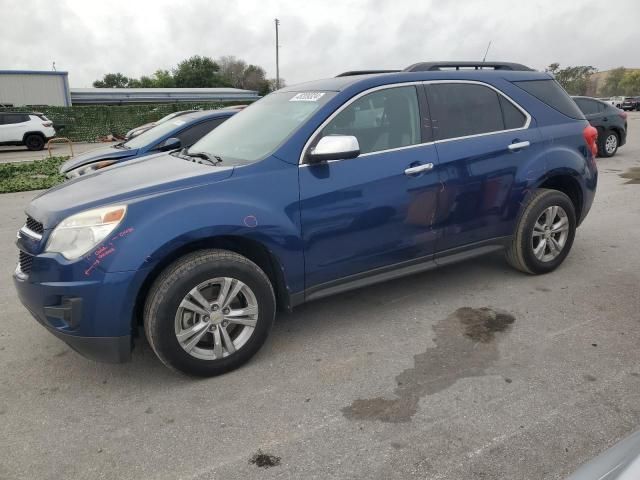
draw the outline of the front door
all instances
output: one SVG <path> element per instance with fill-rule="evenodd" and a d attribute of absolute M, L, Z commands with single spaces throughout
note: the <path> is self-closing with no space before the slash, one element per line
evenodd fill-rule
<path fill-rule="evenodd" d="M 312 165 L 302 164 L 299 169 L 301 218 L 305 255 L 306 288 L 330 283 L 352 275 L 417 259 L 430 260 L 435 246 L 435 238 L 431 226 L 436 212 L 437 194 L 440 187 L 437 170 L 437 154 L 421 119 L 421 109 L 425 104 L 419 101 L 420 92 L 415 85 L 384 88 L 364 95 L 350 102 L 317 134 L 316 141 L 323 136 L 332 134 L 353 135 L 358 139 L 361 155 L 354 159 L 341 160 Z"/>

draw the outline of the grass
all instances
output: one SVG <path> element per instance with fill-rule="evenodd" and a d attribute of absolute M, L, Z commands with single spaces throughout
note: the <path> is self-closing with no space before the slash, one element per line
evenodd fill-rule
<path fill-rule="evenodd" d="M 65 178 L 58 173 L 58 168 L 69 157 L 54 157 L 30 162 L 10 163 L 0 163 L 0 193 L 5 193 L 45 189 L 49 188 L 62 182 Z"/>

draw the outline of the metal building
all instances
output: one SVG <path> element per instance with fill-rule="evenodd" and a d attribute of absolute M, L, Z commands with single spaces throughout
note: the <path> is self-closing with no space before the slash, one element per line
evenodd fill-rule
<path fill-rule="evenodd" d="M 193 102 L 254 101 L 260 97 L 256 91 L 231 88 L 72 88 L 70 91 L 71 99 L 74 105 L 85 104 L 99 105 L 118 104 L 170 103 Z"/>
<path fill-rule="evenodd" d="M 68 79 L 68 72 L 58 71 L 4 70 L 0 70 L 0 106 L 38 106 L 42 105 L 53 106 L 71 106 L 71 101 Z"/>

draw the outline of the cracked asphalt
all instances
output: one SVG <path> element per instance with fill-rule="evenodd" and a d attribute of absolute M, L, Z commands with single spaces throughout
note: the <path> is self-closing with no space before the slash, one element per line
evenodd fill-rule
<path fill-rule="evenodd" d="M 35 192 L 0 195 L 0 259 L 0 478 L 5 479 L 276 479 L 399 479 L 411 478 L 453 480 L 524 479 L 560 479 L 640 425 L 640 248 L 640 185 L 627 175 L 640 169 L 640 112 L 629 115 L 629 141 L 613 159 L 599 159 L 600 181 L 593 209 L 578 232 L 571 254 L 557 272 L 536 278 L 515 272 L 496 254 L 311 303 L 278 318 L 268 343 L 247 366 L 221 377 L 197 381 L 174 373 L 162 366 L 145 343 L 138 343 L 131 364 L 103 365 L 81 358 L 35 322 L 17 300 L 10 277 L 16 263 L 15 233 L 24 221 L 23 208 Z M 491 329 L 500 314 L 509 321 Z M 482 338 L 474 343 L 469 328 Z"/>

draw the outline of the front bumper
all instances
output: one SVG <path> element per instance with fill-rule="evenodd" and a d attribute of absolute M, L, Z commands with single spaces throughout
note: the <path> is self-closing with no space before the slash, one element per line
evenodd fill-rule
<path fill-rule="evenodd" d="M 128 361 L 131 357 L 134 310 L 136 296 L 139 286 L 137 272 L 106 273 L 98 271 L 93 272 L 90 278 L 84 278 L 80 280 L 46 279 L 38 278 L 38 274 L 24 275 L 18 267 L 13 277 L 15 286 L 21 302 L 36 320 L 54 335 L 62 340 L 77 352 L 86 357 L 100 362 L 117 363 Z"/>

